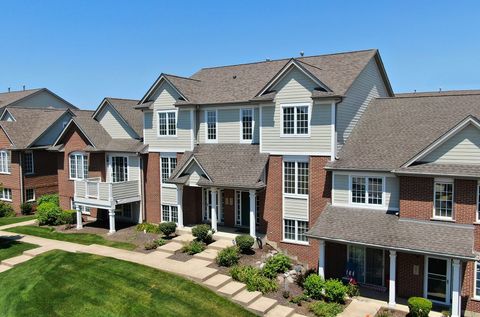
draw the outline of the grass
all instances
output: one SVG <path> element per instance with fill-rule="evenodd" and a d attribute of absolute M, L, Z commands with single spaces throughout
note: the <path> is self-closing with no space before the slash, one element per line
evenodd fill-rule
<path fill-rule="evenodd" d="M 13 257 L 20 255 L 25 251 L 31 249 L 36 248 L 39 246 L 33 244 L 25 243 L 9 239 L 1 238 L 0 236 L 0 261 Z"/>
<path fill-rule="evenodd" d="M 116 259 L 81 253 L 70 253 L 62 251 L 49 251 L 0 274 L 0 307 L 2 307 L 2 316 L 13 316 L 17 317 L 30 316 L 73 316 L 105 317 L 122 316 L 169 316 L 248 317 L 256 316 L 241 307 L 203 287 L 183 278 L 148 267 Z"/>
<path fill-rule="evenodd" d="M 87 233 L 64 233 L 58 232 L 53 228 L 49 227 L 27 226 L 20 226 L 18 227 L 11 228 L 4 230 L 7 231 L 22 234 L 31 235 L 49 239 L 64 241 L 82 244 L 86 245 L 95 244 L 113 247 L 122 249 L 131 250 L 135 249 L 137 247 L 133 244 L 124 242 L 120 242 L 108 240 L 99 235 Z"/>
<path fill-rule="evenodd" d="M 31 215 L 29 216 L 10 217 L 4 217 L 0 218 L 0 226 L 7 225 L 11 224 L 16 223 L 22 222 L 35 219 L 35 215 Z"/>

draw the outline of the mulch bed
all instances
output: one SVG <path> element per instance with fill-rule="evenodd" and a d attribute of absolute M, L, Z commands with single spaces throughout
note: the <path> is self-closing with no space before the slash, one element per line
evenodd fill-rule
<path fill-rule="evenodd" d="M 179 261 L 184 262 L 185 262 L 189 260 L 194 258 L 193 255 L 190 255 L 186 253 L 184 253 L 180 250 L 178 251 L 177 251 L 172 255 L 167 258 L 170 259 Z"/>
<path fill-rule="evenodd" d="M 408 313 L 402 311 L 386 308 L 387 307 L 382 307 L 377 313 L 375 316 L 376 317 L 382 316 L 381 314 L 389 314 L 383 316 L 393 317 L 404 317 L 408 316 Z"/>

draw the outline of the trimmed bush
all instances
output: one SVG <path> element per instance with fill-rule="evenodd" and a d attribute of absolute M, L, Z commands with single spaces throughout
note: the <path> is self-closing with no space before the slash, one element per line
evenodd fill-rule
<path fill-rule="evenodd" d="M 166 236 L 167 237 L 176 232 L 176 227 L 177 227 L 175 222 L 163 222 L 158 225 L 160 232 L 162 232 L 164 236 Z"/>
<path fill-rule="evenodd" d="M 314 299 L 319 300 L 323 298 L 323 294 L 325 283 L 324 279 L 321 276 L 314 274 L 308 276 L 305 280 L 304 285 L 304 293 Z"/>
<path fill-rule="evenodd" d="M 63 223 L 63 215 L 62 211 L 59 206 L 52 202 L 44 202 L 38 206 L 36 215 L 39 225 L 59 225 Z"/>
<path fill-rule="evenodd" d="M 33 203 L 29 202 L 25 202 L 20 205 L 20 207 L 22 215 L 29 215 L 33 213 L 34 211 L 34 207 Z"/>
<path fill-rule="evenodd" d="M 144 249 L 147 250 L 152 250 L 157 248 L 158 246 L 156 242 L 154 241 L 149 241 L 144 244 Z"/>
<path fill-rule="evenodd" d="M 249 277 L 250 276 L 254 274 L 260 273 L 260 269 L 250 266 L 246 265 L 248 266 L 235 266 L 231 268 L 229 272 L 233 279 L 242 282 L 246 282 Z"/>
<path fill-rule="evenodd" d="M 235 241 L 238 248 L 241 253 L 246 254 L 250 253 L 254 244 L 255 241 L 254 238 L 249 235 L 240 235 L 235 238 Z"/>
<path fill-rule="evenodd" d="M 431 311 L 432 307 L 432 303 L 430 300 L 420 297 L 410 297 L 408 300 L 408 304 L 410 315 L 410 316 L 415 317 L 428 317 L 430 311 Z"/>
<path fill-rule="evenodd" d="M 192 229 L 192 235 L 199 241 L 203 242 L 207 244 L 211 243 L 213 240 L 213 236 L 214 230 L 207 224 L 203 224 L 195 226 Z"/>
<path fill-rule="evenodd" d="M 0 217 L 13 217 L 15 216 L 15 212 L 10 204 L 6 203 L 7 202 L 0 201 Z"/>
<path fill-rule="evenodd" d="M 275 280 L 265 277 L 262 273 L 260 269 L 250 266 L 235 266 L 230 270 L 230 274 L 234 280 L 236 280 L 245 283 L 248 291 L 259 291 L 264 294 L 272 292 L 278 290 L 278 285 Z"/>
<path fill-rule="evenodd" d="M 240 257 L 238 253 L 238 249 L 236 247 L 232 246 L 224 249 L 218 252 L 216 259 L 217 264 L 221 266 L 229 267 L 237 264 L 239 260 Z"/>
<path fill-rule="evenodd" d="M 57 206 L 59 206 L 59 198 L 58 194 L 45 194 L 47 195 L 43 195 L 37 199 L 37 205 L 40 205 L 44 203 L 52 203 L 56 205 Z"/>
<path fill-rule="evenodd" d="M 65 211 L 61 211 L 61 214 L 59 219 L 58 220 L 59 224 L 74 224 L 76 221 L 76 211 L 74 210 L 63 210 Z"/>
<path fill-rule="evenodd" d="M 187 254 L 192 255 L 199 253 L 205 250 L 206 247 L 205 244 L 199 241 L 194 240 L 187 244 L 182 247 L 182 252 Z"/>
<path fill-rule="evenodd" d="M 328 303 L 323 301 L 319 301 L 314 303 L 309 306 L 309 310 L 313 312 L 316 316 L 321 317 L 334 317 L 341 313 L 343 310 L 343 306 L 337 303 Z"/>
<path fill-rule="evenodd" d="M 157 244 L 156 245 L 160 247 L 161 246 L 165 245 L 168 242 L 164 239 L 160 238 L 157 239 L 153 241 Z"/>
<path fill-rule="evenodd" d="M 159 226 L 155 224 L 145 222 L 140 224 L 139 223 L 136 227 L 136 230 L 139 231 L 143 232 L 144 231 L 148 233 L 150 233 L 159 234 L 160 232 Z"/>
<path fill-rule="evenodd" d="M 267 259 L 263 268 L 263 275 L 269 278 L 274 278 L 276 277 L 278 273 L 284 273 L 290 269 L 292 264 L 291 263 L 291 259 L 287 256 L 283 254 L 279 253 L 278 253 L 273 256 Z"/>
<path fill-rule="evenodd" d="M 336 279 L 329 279 L 325 281 L 324 286 L 324 299 L 328 302 L 333 302 L 343 304 L 347 295 L 348 288 L 340 280 Z"/>
<path fill-rule="evenodd" d="M 315 269 L 310 268 L 303 273 L 299 273 L 296 278 L 295 280 L 296 284 L 303 288 L 304 283 L 306 278 L 311 275 L 317 273 Z"/>

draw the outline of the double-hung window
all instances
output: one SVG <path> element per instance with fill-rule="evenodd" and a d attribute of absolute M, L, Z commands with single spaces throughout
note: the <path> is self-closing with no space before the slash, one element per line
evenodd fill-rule
<path fill-rule="evenodd" d="M 119 182 L 123 182 L 128 181 L 128 157 L 122 156 L 112 156 L 111 158 L 112 178 L 112 182 L 116 183 Z"/>
<path fill-rule="evenodd" d="M 381 205 L 383 205 L 384 178 L 380 177 L 373 177 L 355 176 L 351 176 L 351 203 L 354 204 Z"/>
<path fill-rule="evenodd" d="M 205 112 L 206 132 L 206 142 L 216 142 L 217 140 L 217 111 L 215 110 L 208 110 Z"/>
<path fill-rule="evenodd" d="M 12 190 L 9 188 L 3 188 L 0 192 L 0 200 L 7 201 L 12 201 Z"/>
<path fill-rule="evenodd" d="M 29 202 L 35 201 L 35 190 L 32 188 L 28 189 L 26 189 L 25 194 L 25 199 L 28 203 Z"/>
<path fill-rule="evenodd" d="M 282 105 L 282 135 L 296 135 L 305 136 L 309 135 L 309 105 L 303 104 L 299 105 Z"/>
<path fill-rule="evenodd" d="M 165 183 L 171 175 L 174 170 L 175 169 L 177 164 L 177 160 L 176 156 L 162 156 L 161 159 L 161 175 L 162 183 Z"/>
<path fill-rule="evenodd" d="M 80 153 L 73 153 L 69 155 L 70 167 L 70 179 L 78 179 L 76 180 L 82 179 L 86 179 L 88 176 L 88 156 L 84 154 Z"/>
<path fill-rule="evenodd" d="M 474 286 L 475 284 L 474 292 L 474 296 L 476 299 L 480 299 L 480 262 L 475 262 L 475 281 Z"/>
<path fill-rule="evenodd" d="M 178 223 L 178 206 L 170 205 L 162 205 L 162 221 L 165 222 L 173 222 Z"/>
<path fill-rule="evenodd" d="M 34 172 L 34 159 L 33 152 L 25 152 L 24 155 L 24 173 L 27 174 L 33 174 Z"/>
<path fill-rule="evenodd" d="M 11 173 L 10 172 L 10 162 L 9 155 L 10 157 L 10 152 L 6 151 L 2 150 L 4 151 L 0 151 L 0 173 L 5 174 Z"/>
<path fill-rule="evenodd" d="M 309 191 L 309 163 L 306 161 L 284 161 L 284 194 L 303 195 L 308 195 Z"/>
<path fill-rule="evenodd" d="M 434 195 L 434 218 L 444 218 L 451 219 L 453 212 L 453 182 L 435 182 L 434 187 L 435 194 Z"/>
<path fill-rule="evenodd" d="M 303 243 L 308 241 L 308 240 L 305 234 L 308 230 L 308 222 L 306 221 L 297 220 L 289 219 L 284 219 L 284 240 L 287 241 L 297 242 L 301 242 Z"/>
<path fill-rule="evenodd" d="M 242 141 L 244 141 L 248 142 L 253 140 L 254 118 L 254 113 L 252 108 L 243 108 L 245 109 L 240 109 L 242 136 Z"/>
<path fill-rule="evenodd" d="M 173 111 L 161 111 L 157 112 L 158 118 L 158 135 L 161 136 L 176 136 L 177 132 L 176 130 L 177 124 L 177 113 L 174 109 Z"/>

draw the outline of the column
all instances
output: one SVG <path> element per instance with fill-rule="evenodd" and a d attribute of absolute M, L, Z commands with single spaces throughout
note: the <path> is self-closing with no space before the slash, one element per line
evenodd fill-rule
<path fill-rule="evenodd" d="M 250 190 L 249 193 L 249 202 L 250 208 L 249 217 L 249 221 L 250 235 L 255 238 L 256 236 L 256 213 L 259 211 L 256 211 L 256 191 L 254 190 Z"/>
<path fill-rule="evenodd" d="M 389 283 L 389 299 L 388 306 L 393 309 L 396 305 L 396 300 L 395 302 L 396 294 L 396 251 L 390 250 L 390 262 Z"/>
<path fill-rule="evenodd" d="M 177 200 L 178 218 L 178 226 L 179 228 L 183 228 L 184 224 L 183 219 L 183 185 L 177 185 Z"/>
<path fill-rule="evenodd" d="M 77 224 L 76 225 L 76 229 L 79 230 L 83 228 L 82 217 L 81 208 L 77 203 L 76 205 L 76 220 Z"/>
<path fill-rule="evenodd" d="M 115 227 L 115 210 L 113 207 L 111 210 L 110 208 L 108 212 L 109 214 L 109 234 L 112 234 L 116 232 Z"/>
<path fill-rule="evenodd" d="M 458 259 L 454 259 L 453 261 L 452 270 L 453 268 L 452 277 L 452 312 L 451 317 L 460 317 L 461 315 L 460 292 L 461 288 L 460 271 L 460 262 Z"/>
<path fill-rule="evenodd" d="M 319 259 L 318 264 L 319 262 L 318 272 L 319 276 L 321 276 L 324 280 L 325 278 L 325 241 L 323 240 L 319 240 Z"/>
<path fill-rule="evenodd" d="M 218 193 L 217 188 L 211 188 L 210 192 L 211 194 L 211 226 L 214 231 L 217 232 L 217 191 Z"/>

